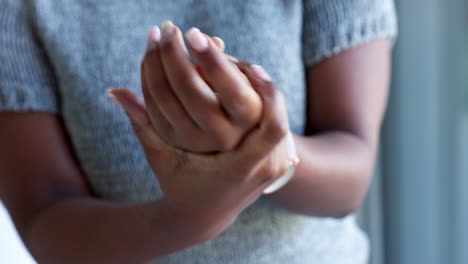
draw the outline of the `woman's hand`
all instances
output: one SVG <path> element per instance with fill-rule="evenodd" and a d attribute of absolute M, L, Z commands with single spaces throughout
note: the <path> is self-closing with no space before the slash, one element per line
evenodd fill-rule
<path fill-rule="evenodd" d="M 146 107 L 153 107 L 154 102 L 150 101 L 145 105 L 144 101 L 134 93 L 126 89 L 112 89 L 110 93 L 122 108 L 126 110 L 145 152 L 148 161 L 156 175 L 165 194 L 165 198 L 174 212 L 193 222 L 195 227 L 203 226 L 211 228 L 213 237 L 226 228 L 235 220 L 239 213 L 258 198 L 266 187 L 287 171 L 289 161 L 295 153 L 289 153 L 285 143 L 285 136 L 289 130 L 285 103 L 282 94 L 270 81 L 261 79 L 262 77 L 246 66 L 243 70 L 263 102 L 263 108 L 258 125 L 251 129 L 237 147 L 229 151 L 207 154 L 200 154 L 183 151 L 169 144 L 160 136 L 151 119 Z"/>
<path fill-rule="evenodd" d="M 142 63 L 141 74 L 143 92 L 149 115 L 155 129 L 166 143 L 181 149 L 198 153 L 202 153 L 231 150 L 237 146 L 247 132 L 258 124 L 262 111 L 262 104 L 260 98 L 242 72 L 236 66 L 222 51 L 218 46 L 217 40 L 209 37 L 195 28 L 186 33 L 196 65 L 192 63 L 187 52 L 180 29 L 170 23 L 165 23 L 163 27 L 162 39 L 157 26 L 150 31 L 148 49 Z"/>

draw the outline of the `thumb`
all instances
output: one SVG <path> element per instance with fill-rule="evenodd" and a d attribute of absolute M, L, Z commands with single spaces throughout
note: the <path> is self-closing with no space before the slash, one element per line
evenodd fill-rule
<path fill-rule="evenodd" d="M 148 115 L 144 101 L 139 95 L 125 88 L 112 88 L 107 90 L 107 93 L 112 100 L 121 108 L 125 111 L 140 142 L 147 153 L 152 153 L 159 152 L 160 155 L 168 147 L 161 138 L 154 128 Z"/>

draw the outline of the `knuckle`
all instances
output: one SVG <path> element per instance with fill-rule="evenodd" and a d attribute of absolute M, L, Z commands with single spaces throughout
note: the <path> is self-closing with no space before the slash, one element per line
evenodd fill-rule
<path fill-rule="evenodd" d="M 259 120 L 260 116 L 261 115 L 256 112 L 259 112 L 253 103 L 252 103 L 250 98 L 240 98 L 239 100 L 235 100 L 235 103 L 232 104 L 231 109 L 233 117 L 236 121 L 240 122 L 242 126 L 250 126 L 253 124 L 257 123 Z"/>
<path fill-rule="evenodd" d="M 218 145 L 219 150 L 224 152 L 233 150 L 236 147 L 237 143 L 237 139 L 231 136 L 227 135 L 219 135 L 215 140 L 217 147 Z"/>
<path fill-rule="evenodd" d="M 283 122 L 279 120 L 273 120 L 267 124 L 266 131 L 267 140 L 271 142 L 277 142 L 281 140 L 287 134 L 288 130 L 288 125 Z"/>
<path fill-rule="evenodd" d="M 261 168 L 263 169 L 259 172 L 258 177 L 261 182 L 268 182 L 272 181 L 277 178 L 277 173 L 276 169 L 272 166 L 267 166 L 263 168 Z"/>
<path fill-rule="evenodd" d="M 234 149 L 237 145 L 239 141 L 239 134 L 236 129 L 232 127 L 227 124 L 220 124 L 219 120 L 211 120 L 211 125 L 209 128 L 211 137 L 209 137 L 219 151 L 230 151 Z"/>

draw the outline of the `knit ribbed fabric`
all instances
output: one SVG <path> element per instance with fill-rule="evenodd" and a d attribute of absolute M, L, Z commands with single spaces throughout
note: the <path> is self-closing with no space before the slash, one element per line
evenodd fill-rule
<path fill-rule="evenodd" d="M 25 110 L 39 110 L 56 112 L 58 109 L 58 99 L 55 92 L 56 86 L 50 67 L 43 49 L 38 45 L 31 29 L 18 9 L 11 6 L 2 4 L 0 7 L 0 109 L 24 111 Z"/>
<path fill-rule="evenodd" d="M 395 37 L 396 23 L 393 1 L 389 0 L 257 0 L 242 1 L 222 0 L 177 0 L 169 1 L 143 0 L 137 1 L 111 0 L 0 0 L 0 111 L 43 111 L 57 113 L 62 116 L 80 164 L 99 198 L 121 202 L 138 202 L 158 199 L 163 195 L 156 178 L 147 163 L 143 152 L 124 113 L 107 98 L 105 90 L 110 87 L 128 87 L 140 94 L 139 66 L 145 49 L 147 29 L 169 18 L 184 31 L 195 25 L 210 35 L 219 36 L 225 40 L 227 54 L 264 66 L 285 95 L 291 128 L 296 134 L 304 134 L 306 103 L 305 70 L 326 58 L 351 47 L 382 37 Z M 367 238 L 357 227 L 353 216 L 342 219 L 309 217 L 292 213 L 273 204 L 266 197 L 262 197 L 241 214 L 234 224 L 219 236 L 207 242 L 168 256 L 157 263 L 167 264 L 219 263 L 228 264 L 265 264 L 278 263 L 301 264 L 364 264 L 369 254 Z"/>

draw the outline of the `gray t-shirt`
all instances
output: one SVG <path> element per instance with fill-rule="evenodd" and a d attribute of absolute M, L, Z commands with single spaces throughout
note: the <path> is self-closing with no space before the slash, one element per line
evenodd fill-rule
<path fill-rule="evenodd" d="M 292 130 L 300 135 L 304 133 L 306 108 L 305 71 L 325 58 L 357 45 L 379 38 L 396 36 L 396 22 L 393 0 L 250 0 L 246 1 L 224 0 L 175 0 L 171 1 L 145 0 L 136 1 L 118 0 L 0 0 L 0 111 L 42 111 L 58 113 L 63 117 L 79 162 L 97 195 L 102 198 L 119 202 L 136 202 L 157 199 L 162 195 L 157 179 L 148 165 L 143 152 L 124 113 L 107 98 L 105 91 L 109 87 L 127 87 L 141 94 L 139 68 L 146 44 L 147 29 L 169 18 L 184 31 L 194 25 L 210 35 L 219 36 L 226 41 L 226 52 L 247 61 L 262 65 L 285 94 Z M 179 264 L 190 263 L 260 264 L 283 263 L 295 264 L 316 263 L 360 264 L 367 261 L 369 252 L 367 238 L 357 227 L 353 216 L 341 219 L 309 217 L 292 213 L 273 204 L 266 197 L 262 197 L 241 214 L 235 223 L 219 236 L 207 242 L 171 255 L 158 262 Z"/>

